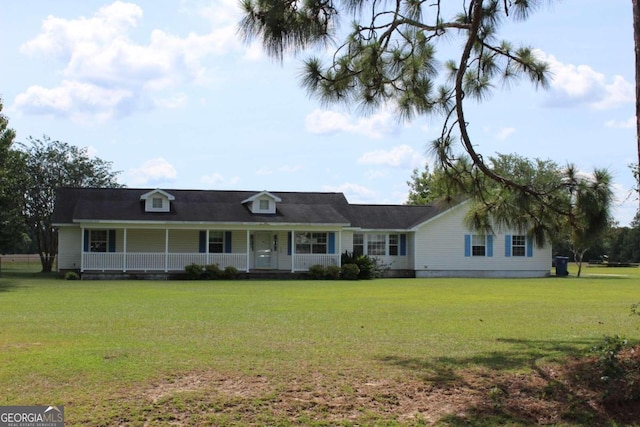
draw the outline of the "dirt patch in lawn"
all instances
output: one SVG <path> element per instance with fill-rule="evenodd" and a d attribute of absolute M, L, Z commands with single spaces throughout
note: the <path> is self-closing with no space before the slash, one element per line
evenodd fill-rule
<path fill-rule="evenodd" d="M 118 414 L 118 424 L 151 426 L 164 425 L 184 426 L 191 425 L 377 425 L 394 423 L 398 425 L 539 425 L 552 424 L 575 425 L 602 425 L 612 422 L 623 425 L 640 421 L 640 387 L 625 380 L 603 380 L 596 358 L 569 360 L 560 365 L 533 366 L 527 373 L 518 373 L 480 369 L 466 369 L 444 378 L 382 378 L 367 376 L 357 372 L 337 373 L 310 372 L 303 377 L 293 375 L 287 378 L 223 373 L 216 371 L 193 372 L 158 382 L 143 390 L 128 390 L 129 398 L 138 402 L 127 406 L 139 408 L 128 414 Z M 640 366 L 640 348 L 625 350 L 620 360 L 637 371 Z"/>

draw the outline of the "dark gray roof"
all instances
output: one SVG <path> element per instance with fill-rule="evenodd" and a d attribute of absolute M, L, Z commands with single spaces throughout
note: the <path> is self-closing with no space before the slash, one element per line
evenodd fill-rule
<path fill-rule="evenodd" d="M 394 205 L 350 205 L 348 215 L 351 221 L 351 226 L 366 229 L 409 229 L 437 215 L 442 211 L 434 206 Z"/>
<path fill-rule="evenodd" d="M 438 214 L 440 210 L 432 206 L 378 205 L 350 205 L 342 193 L 307 192 L 269 192 L 282 200 L 277 205 L 276 214 L 253 214 L 242 202 L 261 191 L 178 190 L 162 189 L 175 197 L 170 212 L 145 212 L 144 201 L 140 201 L 140 196 L 154 190 L 125 188 L 109 189 L 83 188 L 62 188 L 57 190 L 53 220 L 53 224 L 65 224 L 80 221 L 141 221 L 188 222 L 278 223 L 289 224 L 331 224 L 373 229 L 408 229 Z"/>

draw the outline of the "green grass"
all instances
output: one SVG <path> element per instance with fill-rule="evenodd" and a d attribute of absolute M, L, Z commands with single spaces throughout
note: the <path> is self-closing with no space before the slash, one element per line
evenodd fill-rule
<path fill-rule="evenodd" d="M 0 405 L 39 404 L 65 404 L 68 424 L 91 424 L 123 410 L 114 397 L 125 390 L 138 389 L 191 372 L 212 370 L 285 382 L 317 371 L 328 377 L 356 375 L 386 378 L 436 380 L 460 368 L 524 371 L 541 362 L 583 353 L 607 335 L 621 334 L 635 341 L 640 337 L 640 319 L 629 316 L 631 303 L 640 301 L 640 268 L 585 268 L 583 278 L 507 279 L 408 279 L 349 282 L 341 281 L 236 281 L 203 282 L 181 281 L 63 281 L 31 274 L 4 273 L 0 278 Z M 135 406 L 129 413 L 144 412 L 144 407 Z M 102 408 L 99 416 L 94 413 L 96 404 Z"/>

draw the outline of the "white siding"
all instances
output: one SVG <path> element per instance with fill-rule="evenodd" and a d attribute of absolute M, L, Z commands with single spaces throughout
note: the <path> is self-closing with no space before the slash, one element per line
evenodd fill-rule
<path fill-rule="evenodd" d="M 247 253 L 247 234 L 245 230 L 240 230 L 238 231 L 232 231 L 232 242 L 231 253 Z"/>
<path fill-rule="evenodd" d="M 58 254 L 57 258 L 58 270 L 75 269 L 80 269 L 82 242 L 82 238 L 81 229 L 78 227 L 65 227 L 59 227 L 58 234 Z"/>
<path fill-rule="evenodd" d="M 130 253 L 136 252 L 141 253 L 152 253 L 165 252 L 165 229 L 160 229 L 156 230 L 150 229 L 131 229 L 127 231 L 127 252 Z"/>
<path fill-rule="evenodd" d="M 551 267 L 551 247 L 538 248 L 534 246 L 532 257 L 505 257 L 505 235 L 519 233 L 507 232 L 501 232 L 493 237 L 493 256 L 465 256 L 465 245 L 464 240 L 466 234 L 478 234 L 465 228 L 463 220 L 468 209 L 467 205 L 463 204 L 428 222 L 419 227 L 416 233 L 415 269 L 417 277 L 456 276 L 472 276 L 513 277 L 544 276 L 549 274 Z"/>
<path fill-rule="evenodd" d="M 353 236 L 354 232 L 352 231 L 343 231 L 341 234 L 342 239 L 341 244 L 341 251 L 343 254 L 346 250 L 347 251 L 351 253 L 353 250 Z M 335 249 L 338 250 L 338 248 Z"/>
<path fill-rule="evenodd" d="M 291 268 L 291 255 L 288 255 L 288 232 L 281 231 L 276 233 L 278 242 L 276 254 L 274 252 L 273 256 L 277 257 L 275 264 L 276 268 L 284 270 L 287 270 Z"/>
<path fill-rule="evenodd" d="M 199 253 L 199 230 L 169 230 L 169 253 Z"/>

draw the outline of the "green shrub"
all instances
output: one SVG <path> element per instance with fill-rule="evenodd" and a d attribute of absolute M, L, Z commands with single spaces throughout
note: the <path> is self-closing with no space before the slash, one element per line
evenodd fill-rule
<path fill-rule="evenodd" d="M 348 280 L 357 280 L 359 277 L 360 271 L 359 267 L 355 264 L 351 263 L 352 264 L 347 264 L 343 265 L 341 270 L 342 276 L 343 279 Z"/>
<path fill-rule="evenodd" d="M 208 280 L 216 280 L 222 278 L 224 273 L 222 269 L 217 265 L 219 264 L 210 264 L 205 266 L 203 275 L 203 279 Z"/>
<path fill-rule="evenodd" d="M 624 373 L 624 368 L 619 358 L 619 354 L 627 345 L 627 340 L 617 335 L 613 336 L 605 336 L 602 344 L 595 346 L 590 350 L 598 355 L 598 363 L 601 370 L 601 377 L 604 381 L 608 381 L 609 379 L 621 377 Z"/>
<path fill-rule="evenodd" d="M 361 255 L 356 258 L 355 263 L 360 269 L 359 278 L 367 280 L 375 277 L 376 265 L 376 261 L 372 258 L 367 255 Z"/>
<path fill-rule="evenodd" d="M 314 280 L 320 280 L 325 278 L 326 274 L 326 269 L 323 265 L 317 264 L 309 267 L 308 273 L 310 278 Z"/>
<path fill-rule="evenodd" d="M 233 266 L 228 266 L 224 268 L 223 277 L 226 279 L 232 280 L 236 278 L 238 273 L 238 269 Z"/>
<path fill-rule="evenodd" d="M 340 279 L 341 275 L 341 268 L 338 266 L 333 265 L 327 267 L 326 270 L 325 278 L 329 280 L 336 280 Z"/>
<path fill-rule="evenodd" d="M 185 266 L 185 270 L 189 279 L 192 280 L 196 280 L 200 279 L 203 273 L 203 267 L 200 265 L 193 263 L 192 264 Z"/>
<path fill-rule="evenodd" d="M 346 251 L 341 255 L 342 265 L 351 264 L 356 264 L 359 268 L 359 279 L 368 279 L 377 278 L 382 276 L 382 268 L 378 264 L 378 260 L 367 255 L 359 255 L 357 256 Z"/>
<path fill-rule="evenodd" d="M 79 274 L 75 272 L 69 271 L 71 272 L 67 272 L 64 277 L 65 280 L 79 280 L 80 278 Z"/>

